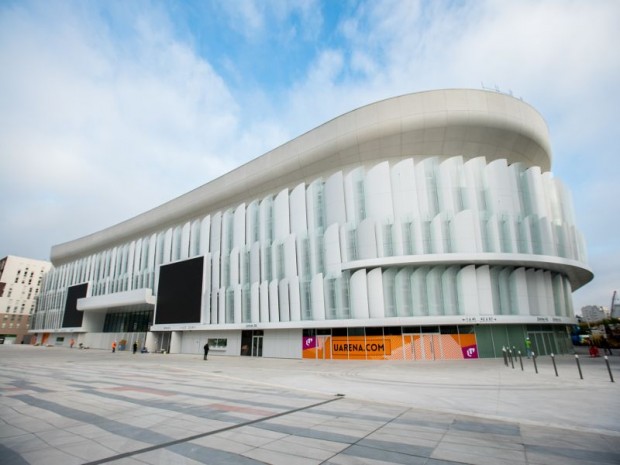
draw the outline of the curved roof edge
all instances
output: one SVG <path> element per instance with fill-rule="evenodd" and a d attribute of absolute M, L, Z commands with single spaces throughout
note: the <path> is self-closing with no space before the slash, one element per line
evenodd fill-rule
<path fill-rule="evenodd" d="M 482 155 L 490 161 L 504 157 L 510 163 L 521 162 L 525 167 L 538 166 L 545 172 L 551 168 L 551 154 L 547 126 L 542 116 L 530 105 L 509 95 L 484 90 L 462 89 L 446 89 L 407 94 L 372 103 L 339 116 L 210 182 L 162 205 L 116 225 L 72 241 L 53 246 L 51 252 L 51 261 L 56 266 L 190 219 L 249 201 L 348 166 L 372 163 L 376 160 L 434 156 L 447 157 L 461 155 L 471 159 Z"/>
<path fill-rule="evenodd" d="M 351 261 L 342 264 L 341 269 L 354 271 L 359 269 L 400 266 L 449 266 L 453 265 L 500 266 L 509 266 L 540 269 L 558 272 L 568 276 L 573 292 L 591 281 L 594 277 L 592 270 L 579 261 L 553 256 L 544 255 L 509 253 L 447 253 L 443 254 L 429 254 L 379 258 Z"/>

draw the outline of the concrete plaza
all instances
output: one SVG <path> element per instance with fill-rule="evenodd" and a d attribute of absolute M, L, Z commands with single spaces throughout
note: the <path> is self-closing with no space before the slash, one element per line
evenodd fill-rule
<path fill-rule="evenodd" d="M 536 374 L 532 360 L 514 361 L 514 368 L 497 359 L 458 361 L 412 362 L 321 361 L 211 356 L 204 362 L 201 355 L 142 354 L 20 345 L 0 345 L 0 464 L 20 465 L 127 464 L 423 464 L 432 465 L 483 464 L 620 464 L 620 358 L 616 353 L 608 359 L 616 382 L 612 383 L 604 358 L 580 357 L 582 380 L 574 356 L 556 356 L 557 377 L 550 357 L 539 357 Z"/>

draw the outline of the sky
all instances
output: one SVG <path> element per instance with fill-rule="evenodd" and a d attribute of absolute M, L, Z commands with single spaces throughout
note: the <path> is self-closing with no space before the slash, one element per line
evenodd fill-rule
<path fill-rule="evenodd" d="M 610 305 L 613 291 L 620 290 L 620 201 L 618 195 L 620 127 L 614 115 L 620 107 L 620 1 L 486 0 L 459 1 L 357 0 L 86 1 L 0 1 L 0 257 L 12 255 L 49 260 L 51 247 L 92 233 L 142 213 L 203 184 L 333 118 L 374 101 L 407 93 L 442 88 L 490 88 L 514 95 L 535 107 L 548 123 L 553 154 L 552 171 L 572 192 L 577 225 L 585 236 L 594 281 L 573 293 L 575 309 L 588 305 Z"/>

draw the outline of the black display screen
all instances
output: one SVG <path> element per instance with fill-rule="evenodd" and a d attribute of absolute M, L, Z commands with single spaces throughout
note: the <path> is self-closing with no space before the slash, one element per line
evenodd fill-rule
<path fill-rule="evenodd" d="M 65 309 L 61 328 L 82 327 L 83 312 L 77 310 L 77 300 L 87 296 L 88 283 L 76 285 L 68 287 Z"/>
<path fill-rule="evenodd" d="M 155 324 L 196 323 L 200 322 L 204 256 L 160 266 L 159 280 L 155 318 Z"/>

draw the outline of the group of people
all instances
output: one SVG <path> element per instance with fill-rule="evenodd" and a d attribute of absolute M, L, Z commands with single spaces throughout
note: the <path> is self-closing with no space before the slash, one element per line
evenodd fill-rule
<path fill-rule="evenodd" d="M 112 349 L 112 353 L 115 353 L 118 346 L 117 342 L 115 339 L 112 343 L 111 347 Z M 134 342 L 132 346 L 132 353 L 134 354 L 137 352 L 138 348 L 138 342 Z M 142 351 L 143 353 L 147 351 L 144 348 Z"/>
<path fill-rule="evenodd" d="M 599 357 L 600 355 L 599 349 L 596 344 L 594 340 L 590 338 L 589 341 L 589 351 L 590 357 Z M 603 349 L 604 355 L 612 355 L 612 350 L 607 337 L 603 337 L 600 343 L 600 347 Z"/>
<path fill-rule="evenodd" d="M 592 338 L 588 339 L 589 349 L 589 353 L 590 357 L 599 357 L 600 355 L 599 349 L 596 344 Z M 603 350 L 605 355 L 612 355 L 612 350 L 607 337 L 603 337 L 600 342 L 600 346 Z M 532 342 L 528 336 L 525 340 L 525 345 L 528 359 L 532 356 Z"/>

